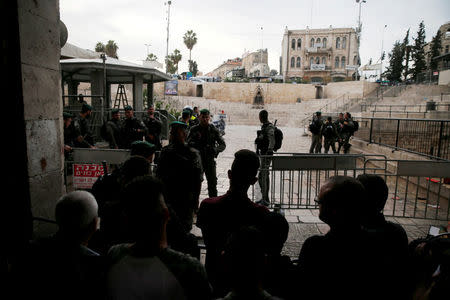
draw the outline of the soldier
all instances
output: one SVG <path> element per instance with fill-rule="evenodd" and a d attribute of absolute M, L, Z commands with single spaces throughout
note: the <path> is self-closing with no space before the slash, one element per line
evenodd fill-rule
<path fill-rule="evenodd" d="M 333 122 L 331 117 L 327 117 L 327 121 L 322 125 L 321 131 L 321 135 L 323 135 L 324 139 L 324 148 L 326 155 L 328 152 L 330 147 L 330 145 L 333 152 L 334 153 L 336 153 L 335 142 L 340 139 L 335 126 Z"/>
<path fill-rule="evenodd" d="M 125 118 L 122 123 L 121 136 L 123 144 L 123 148 L 130 149 L 133 142 L 139 140 L 143 140 L 143 137 L 146 131 L 146 128 L 143 122 L 134 117 L 134 112 L 131 106 L 127 105 L 125 108 Z"/>
<path fill-rule="evenodd" d="M 104 133 L 105 134 L 104 139 L 109 142 L 109 147 L 112 149 L 118 149 L 122 147 L 121 136 L 121 123 L 119 109 L 112 109 L 111 112 L 111 119 L 106 122 L 104 126 L 105 126 Z"/>
<path fill-rule="evenodd" d="M 160 137 L 162 128 L 162 125 L 160 121 L 156 118 L 154 113 L 155 111 L 153 105 L 150 105 L 147 111 L 147 115 L 144 119 L 143 122 L 147 129 L 145 140 L 152 144 L 156 146 L 157 151 L 161 150 L 162 146 Z"/>
<path fill-rule="evenodd" d="M 312 140 L 310 148 L 309 153 L 321 153 L 322 143 L 322 138 L 320 130 L 321 132 L 322 125 L 321 112 L 319 111 L 314 114 L 313 119 L 310 125 L 309 124 L 309 129 L 312 134 Z"/>
<path fill-rule="evenodd" d="M 353 135 L 355 126 L 350 113 L 346 112 L 344 115 L 344 122 L 342 128 L 341 135 L 342 143 L 344 151 L 345 154 L 349 153 L 351 145 L 349 142 L 351 136 Z"/>
<path fill-rule="evenodd" d="M 342 146 L 342 140 L 340 137 L 341 137 L 342 129 L 344 125 L 344 115 L 343 113 L 339 113 L 339 117 L 338 118 L 334 123 L 336 129 L 339 137 L 338 141 L 338 146 L 337 153 L 339 153 Z"/>
<path fill-rule="evenodd" d="M 268 120 L 268 112 L 265 110 L 261 110 L 259 113 L 259 119 L 262 124 L 261 126 L 261 130 L 258 130 L 257 137 L 255 141 L 257 148 L 257 154 L 260 155 L 260 171 L 258 175 L 258 181 L 261 189 L 262 199 L 258 203 L 265 206 L 269 206 L 269 187 L 270 183 L 269 174 L 269 169 L 271 161 L 271 158 L 266 156 L 272 156 L 274 151 L 275 141 L 275 128 L 273 124 Z"/>
<path fill-rule="evenodd" d="M 191 127 L 192 123 L 190 117 L 191 117 L 190 113 L 191 114 L 189 110 L 185 109 L 186 110 L 183 110 L 181 115 L 179 119 L 179 121 L 186 124 L 187 126 L 187 132 L 189 135 L 189 131 Z"/>
<path fill-rule="evenodd" d="M 84 103 L 78 117 L 74 121 L 74 125 L 79 135 L 78 136 L 74 143 L 74 147 L 85 148 L 95 148 L 93 135 L 90 129 L 90 122 L 88 121 L 91 117 L 92 112 L 92 108 L 89 104 Z"/>
<path fill-rule="evenodd" d="M 226 147 L 225 142 L 216 127 L 212 124 L 210 124 L 210 112 L 206 109 L 201 109 L 199 118 L 200 124 L 195 126 L 190 129 L 189 135 L 187 140 L 189 145 L 200 151 L 201 158 L 203 169 L 207 179 L 208 185 L 208 191 L 209 197 L 217 197 L 217 187 L 216 164 L 215 160 L 220 152 L 224 151 Z"/>
<path fill-rule="evenodd" d="M 169 243 L 173 249 L 187 253 L 197 255 L 196 239 L 190 235 L 193 222 L 193 215 L 198 211 L 199 197 L 203 178 L 201 160 L 199 152 L 185 143 L 187 126 L 185 123 L 177 121 L 171 123 L 170 128 L 169 145 L 162 148 L 158 164 L 155 171 L 156 176 L 164 183 L 164 197 L 169 208 L 171 216 L 168 227 L 168 235 Z"/>

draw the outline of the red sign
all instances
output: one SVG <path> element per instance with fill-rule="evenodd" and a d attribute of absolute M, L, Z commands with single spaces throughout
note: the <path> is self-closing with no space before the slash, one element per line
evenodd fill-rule
<path fill-rule="evenodd" d="M 94 164 L 73 164 L 73 187 L 77 189 L 90 189 L 95 182 L 98 178 L 100 176 L 104 174 L 104 170 L 102 165 Z"/>

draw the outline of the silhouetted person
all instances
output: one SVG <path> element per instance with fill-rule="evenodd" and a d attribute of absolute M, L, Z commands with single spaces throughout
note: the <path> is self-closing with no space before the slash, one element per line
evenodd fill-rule
<path fill-rule="evenodd" d="M 74 147 L 85 148 L 95 148 L 94 136 L 91 131 L 91 127 L 90 120 L 92 116 L 92 106 L 88 105 L 87 103 L 83 103 L 81 110 L 78 116 L 73 120 L 73 124 L 76 129 L 77 135 L 78 135 L 74 142 Z"/>
<path fill-rule="evenodd" d="M 17 285 L 14 290 L 18 299 L 28 299 L 31 294 L 34 299 L 99 299 L 104 266 L 102 258 L 98 254 L 87 247 L 88 242 L 99 226 L 98 209 L 97 203 L 93 195 L 85 191 L 75 191 L 61 197 L 56 205 L 55 216 L 59 231 L 53 236 L 36 240 L 31 243 L 29 248 L 14 271 Z"/>
<path fill-rule="evenodd" d="M 169 212 L 163 198 L 163 184 L 152 176 L 143 176 L 135 179 L 129 183 L 125 189 L 125 196 L 122 201 L 131 236 L 131 243 L 116 245 L 111 248 L 108 255 L 112 263 L 107 275 L 107 299 L 114 299 L 201 299 L 211 299 L 211 289 L 206 277 L 205 269 L 198 260 L 190 256 L 173 250 L 168 247 L 166 230 L 169 217 Z"/>
<path fill-rule="evenodd" d="M 369 233 L 373 249 L 374 259 L 382 274 L 379 274 L 380 287 L 379 291 L 383 290 L 392 295 L 392 299 L 398 299 L 405 298 L 406 292 L 405 288 L 407 272 L 407 266 L 406 262 L 408 247 L 408 239 L 405 231 L 401 225 L 386 221 L 382 212 L 388 197 L 389 192 L 388 187 L 382 177 L 374 174 L 365 174 L 357 176 L 357 180 L 361 182 L 365 188 L 367 193 L 367 201 L 363 201 L 363 211 L 362 224 L 365 230 Z"/>
<path fill-rule="evenodd" d="M 318 196 L 319 212 L 319 218 L 330 226 L 330 231 L 324 235 L 314 235 L 305 241 L 300 252 L 298 265 L 300 274 L 299 284 L 303 284 L 301 290 L 306 299 L 368 299 L 371 294 L 376 283 L 369 280 L 371 272 L 369 262 L 371 258 L 368 250 L 367 236 L 362 229 L 360 223 L 361 201 L 365 201 L 366 195 L 364 188 L 360 182 L 353 178 L 344 176 L 336 176 L 330 178 L 321 188 Z"/>
<path fill-rule="evenodd" d="M 263 287 L 263 279 L 265 267 L 265 239 L 264 234 L 254 227 L 243 227 L 232 233 L 225 247 L 223 254 L 223 258 L 226 271 L 226 277 L 229 279 L 231 290 L 222 300 L 245 300 L 249 299 L 256 300 L 275 300 L 280 299 L 269 294 Z"/>
<path fill-rule="evenodd" d="M 206 267 L 210 281 L 214 289 L 215 295 L 222 296 L 228 291 L 226 281 L 223 277 L 223 271 L 220 261 L 220 256 L 229 235 L 245 225 L 252 225 L 261 227 L 268 212 L 267 208 L 253 202 L 248 198 L 247 194 L 249 187 L 257 182 L 257 173 L 260 165 L 258 155 L 254 152 L 246 149 L 235 152 L 235 158 L 228 173 L 228 177 L 230 180 L 230 187 L 228 192 L 224 195 L 217 197 L 205 199 L 201 203 L 197 218 L 197 226 L 201 228 L 204 241 L 207 249 L 206 258 Z"/>

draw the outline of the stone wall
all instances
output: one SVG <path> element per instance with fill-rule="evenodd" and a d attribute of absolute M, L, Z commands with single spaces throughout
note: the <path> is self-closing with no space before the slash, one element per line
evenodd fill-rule
<path fill-rule="evenodd" d="M 450 70 L 439 71 L 439 85 L 450 85 Z"/>
<path fill-rule="evenodd" d="M 296 103 L 299 98 L 302 100 L 310 100 L 316 98 L 316 86 L 311 84 L 296 84 L 274 83 L 239 83 L 217 82 L 206 82 L 202 84 L 203 90 L 203 97 L 220 101 L 229 102 L 241 102 L 250 104 L 254 102 L 254 98 L 258 87 L 260 87 L 264 100 L 265 104 L 278 103 Z M 330 83 L 326 85 L 320 86 L 323 90 L 323 94 L 324 98 L 334 99 L 345 96 L 349 98 L 362 98 L 377 88 L 377 84 L 363 81 L 353 81 L 351 82 Z M 178 89 L 179 96 L 196 96 L 196 85 L 192 82 L 179 80 Z M 158 96 L 163 96 L 164 88 L 164 83 L 158 83 L 154 85 L 154 93 Z"/>
<path fill-rule="evenodd" d="M 20 38 L 22 79 L 24 110 L 24 119 L 26 128 L 28 171 L 32 210 L 33 216 L 54 219 L 54 210 L 56 201 L 64 193 L 63 170 L 63 131 L 59 56 L 60 58 L 59 5 L 59 0 L 34 1 L 18 0 L 18 11 Z"/>

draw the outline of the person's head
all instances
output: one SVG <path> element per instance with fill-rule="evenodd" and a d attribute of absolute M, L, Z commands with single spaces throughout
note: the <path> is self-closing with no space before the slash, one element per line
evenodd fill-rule
<path fill-rule="evenodd" d="M 230 180 L 230 185 L 232 190 L 246 190 L 258 180 L 257 175 L 260 164 L 258 155 L 254 151 L 243 149 L 236 152 L 233 157 L 235 157 L 230 170 L 228 172 L 228 176 Z"/>
<path fill-rule="evenodd" d="M 159 180 L 151 176 L 141 176 L 135 178 L 125 186 L 122 200 L 122 204 L 125 212 L 128 226 L 133 241 L 147 244 L 149 243 L 153 245 L 158 244 L 165 239 L 165 230 L 169 215 L 168 210 L 163 197 L 163 185 Z"/>
<path fill-rule="evenodd" d="M 120 170 L 120 184 L 125 185 L 133 179 L 140 176 L 144 176 L 150 174 L 150 162 L 142 156 L 136 155 L 131 157 L 127 160 L 126 160 Z"/>
<path fill-rule="evenodd" d="M 86 118 L 89 118 L 91 116 L 92 110 L 92 106 L 86 103 L 83 103 L 81 110 L 81 115 Z"/>
<path fill-rule="evenodd" d="M 153 104 L 152 106 L 151 104 L 148 108 L 147 112 L 149 116 L 153 116 L 155 111 Z"/>
<path fill-rule="evenodd" d="M 254 227 L 245 227 L 245 226 L 234 232 L 229 238 L 222 253 L 224 261 L 231 283 L 233 289 L 241 290 L 254 290 L 262 281 L 265 262 L 265 243 L 264 236 L 259 230 Z"/>
<path fill-rule="evenodd" d="M 210 111 L 207 109 L 202 109 L 201 111 L 200 109 L 199 121 L 201 126 L 208 126 L 210 121 Z"/>
<path fill-rule="evenodd" d="M 199 113 L 198 107 L 196 106 L 194 106 L 193 111 L 194 115 L 196 115 L 196 117 Z"/>
<path fill-rule="evenodd" d="M 364 187 L 366 191 L 367 195 L 367 199 L 364 203 L 366 213 L 370 215 L 375 215 L 383 210 L 387 200 L 389 192 L 388 186 L 387 185 L 383 178 L 378 175 L 372 174 L 362 174 L 357 177 L 357 179 Z"/>
<path fill-rule="evenodd" d="M 141 156 L 145 158 L 150 163 L 152 163 L 154 154 L 156 150 L 156 149 L 155 145 L 150 143 L 146 141 L 134 141 L 131 145 L 131 156 Z"/>
<path fill-rule="evenodd" d="M 111 110 L 111 116 L 112 120 L 119 120 L 120 118 L 120 113 L 119 109 L 115 109 L 117 108 Z"/>
<path fill-rule="evenodd" d="M 124 109 L 125 113 L 125 117 L 128 119 L 132 118 L 134 116 L 134 112 L 132 107 L 129 105 L 127 105 L 127 107 L 126 105 Z"/>
<path fill-rule="evenodd" d="M 321 111 L 317 111 L 315 114 L 317 118 L 320 118 L 321 116 Z"/>
<path fill-rule="evenodd" d="M 191 112 L 188 110 L 183 110 L 181 116 L 183 121 L 187 122 L 187 120 L 188 122 L 191 116 Z"/>
<path fill-rule="evenodd" d="M 73 117 L 71 113 L 64 112 L 63 115 L 63 120 L 65 129 L 66 128 L 70 126 L 72 121 Z"/>
<path fill-rule="evenodd" d="M 263 225 L 266 241 L 266 248 L 269 255 L 277 256 L 281 254 L 282 249 L 288 237 L 289 229 L 289 224 L 286 219 L 282 214 L 275 212 L 270 212 L 265 216 Z"/>
<path fill-rule="evenodd" d="M 344 119 L 344 114 L 343 113 L 339 113 L 339 119 L 342 120 Z"/>
<path fill-rule="evenodd" d="M 351 177 L 345 176 L 336 176 L 329 178 L 321 188 L 318 196 L 319 210 L 319 218 L 326 223 L 332 228 L 336 226 L 339 227 L 360 224 L 361 214 L 361 209 L 362 201 L 365 201 L 366 193 L 362 184 L 357 180 Z"/>
<path fill-rule="evenodd" d="M 268 121 L 268 114 L 267 110 L 261 110 L 259 113 L 259 119 L 261 123 L 269 122 Z"/>
<path fill-rule="evenodd" d="M 170 134 L 169 139 L 171 143 L 180 144 L 184 144 L 187 136 L 187 124 L 182 122 L 176 121 L 175 121 L 170 124 Z"/>
<path fill-rule="evenodd" d="M 96 199 L 91 193 L 84 191 L 73 191 L 61 197 L 56 204 L 55 213 L 55 218 L 59 228 L 59 232 L 67 239 L 77 243 L 87 243 L 91 237 L 99 227 L 98 206 Z"/>
<path fill-rule="evenodd" d="M 332 122 L 332 118 L 330 115 L 328 118 L 327 116 L 327 121 L 330 122 Z"/>
<path fill-rule="evenodd" d="M 346 119 L 351 118 L 351 114 L 348 112 L 347 111 L 344 115 L 345 120 Z"/>

